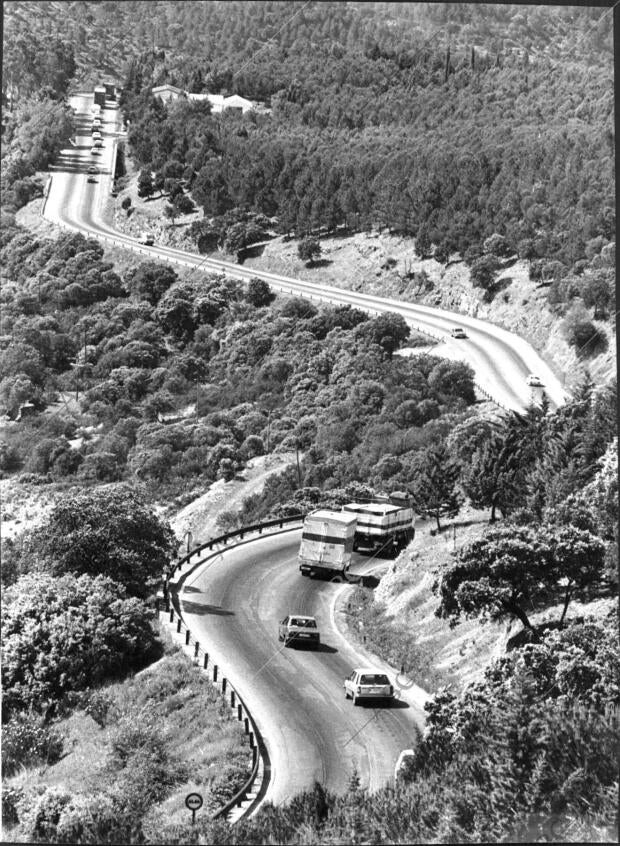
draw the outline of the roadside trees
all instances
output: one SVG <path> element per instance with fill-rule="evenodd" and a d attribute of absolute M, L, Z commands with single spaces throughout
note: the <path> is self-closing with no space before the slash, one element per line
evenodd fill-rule
<path fill-rule="evenodd" d="M 393 312 L 387 312 L 365 322 L 357 328 L 357 336 L 366 338 L 371 342 L 379 345 L 391 359 L 393 354 L 410 335 L 410 329 L 402 316 Z"/>
<path fill-rule="evenodd" d="M 36 573 L 24 575 L 13 585 L 5 590 L 2 599 L 3 643 L 2 652 L 3 721 L 16 710 L 32 708 L 39 710 L 71 691 L 82 690 L 112 677 L 121 675 L 144 660 L 154 645 L 154 633 L 150 623 L 150 612 L 142 602 L 127 596 L 124 587 L 101 575 L 94 578 L 84 575 L 66 574 L 59 578 L 51 573 Z"/>
<path fill-rule="evenodd" d="M 480 287 L 487 291 L 493 287 L 496 277 L 496 275 L 501 266 L 499 261 L 495 255 L 487 254 L 478 259 L 472 264 L 471 273 L 472 284 L 476 287 Z"/>
<path fill-rule="evenodd" d="M 590 532 L 570 527 L 543 526 L 537 529 L 523 526 L 510 525 L 488 531 L 485 536 L 461 550 L 456 560 L 446 568 L 436 588 L 442 600 L 435 614 L 450 620 L 452 626 L 463 616 L 497 621 L 512 617 L 519 619 L 525 628 L 534 630 L 527 613 L 536 602 L 562 602 L 562 610 L 559 623 L 563 623 L 571 599 L 582 595 L 603 575 L 605 544 Z"/>
<path fill-rule="evenodd" d="M 321 246 L 318 238 L 308 236 L 301 240 L 298 245 L 298 254 L 300 259 L 310 266 L 321 256 Z"/>
<path fill-rule="evenodd" d="M 443 443 L 422 449 L 415 455 L 410 467 L 411 473 L 408 485 L 419 513 L 436 519 L 437 530 L 441 530 L 440 517 L 453 517 L 458 513 L 461 503 L 456 485 L 459 477 L 459 468 Z"/>
<path fill-rule="evenodd" d="M 47 522 L 33 532 L 29 540 L 27 553 L 36 559 L 38 568 L 56 575 L 72 572 L 78 574 L 105 575 L 124 585 L 130 595 L 146 597 L 157 585 L 174 551 L 174 536 L 169 526 L 161 522 L 154 512 L 142 503 L 134 490 L 126 485 L 120 484 L 65 497 L 53 510 Z"/>
<path fill-rule="evenodd" d="M 253 278 L 249 280 L 245 299 L 257 308 L 267 306 L 275 299 L 275 295 L 266 281 L 258 278 Z"/>
<path fill-rule="evenodd" d="M 152 196 L 154 192 L 154 188 L 151 173 L 151 171 L 147 169 L 143 169 L 140 173 L 138 181 L 137 191 L 140 198 L 147 198 Z"/>
<path fill-rule="evenodd" d="M 157 262 L 144 262 L 136 267 L 130 269 L 126 274 L 125 281 L 132 294 L 146 300 L 153 305 L 156 305 L 162 296 L 178 279 L 176 272 L 172 268 Z"/>

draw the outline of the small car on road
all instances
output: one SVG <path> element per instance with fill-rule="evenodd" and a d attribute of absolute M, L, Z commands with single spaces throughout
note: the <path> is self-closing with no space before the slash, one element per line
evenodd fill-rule
<path fill-rule="evenodd" d="M 527 385 L 531 387 L 543 387 L 543 384 L 541 380 L 537 375 L 533 374 L 529 374 L 527 378 Z"/>
<path fill-rule="evenodd" d="M 451 338 L 462 339 L 467 338 L 467 335 L 465 331 L 462 327 L 456 327 L 451 330 Z"/>
<path fill-rule="evenodd" d="M 320 645 L 320 636 L 315 617 L 301 614 L 289 614 L 279 624 L 278 638 L 286 647 L 290 644 L 300 645 L 307 644 L 316 647 Z"/>
<path fill-rule="evenodd" d="M 344 686 L 345 698 L 352 698 L 354 706 L 361 700 L 366 699 L 373 699 L 392 700 L 394 697 L 394 689 L 387 675 L 372 668 L 357 668 L 345 679 Z"/>

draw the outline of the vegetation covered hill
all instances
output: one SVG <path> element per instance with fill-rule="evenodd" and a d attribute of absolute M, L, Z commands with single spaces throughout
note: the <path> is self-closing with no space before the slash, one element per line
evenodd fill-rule
<path fill-rule="evenodd" d="M 500 293 L 499 274 L 520 258 L 558 312 L 576 310 L 574 348 L 593 343 L 593 321 L 614 312 L 615 229 L 610 14 L 598 8 L 369 3 L 34 3 L 6 3 L 3 98 L 10 111 L 3 127 L 2 313 L 0 402 L 5 413 L 0 472 L 63 497 L 43 524 L 3 549 L 3 667 L 6 769 L 61 753 L 54 723 L 80 692 L 142 666 L 159 649 L 146 604 L 175 545 L 169 531 L 150 510 L 154 500 L 193 499 L 216 479 L 229 479 L 254 455 L 300 450 L 300 464 L 274 476 L 229 519 L 230 525 L 340 502 L 375 489 L 407 488 L 438 532 L 465 502 L 487 513 L 492 523 L 433 573 L 433 612 L 455 626 L 463 619 L 510 621 L 521 627 L 506 653 L 460 693 L 439 691 L 428 709 L 428 731 L 402 784 L 371 796 L 361 795 L 354 775 L 347 796 L 328 796 L 320 786 L 283 809 L 266 808 L 246 824 L 187 827 L 146 811 L 173 786 L 159 735 L 118 740 L 119 756 L 139 755 L 145 779 L 132 807 L 142 828 L 123 832 L 128 842 L 303 843 L 599 839 L 614 837 L 618 685 L 616 617 L 574 616 L 575 601 L 608 600 L 617 595 L 617 400 L 614 382 L 599 389 L 586 379 L 565 406 L 550 414 L 544 404 L 521 415 L 490 414 L 476 400 L 470 368 L 429 355 L 395 357 L 399 346 L 421 343 L 395 314 L 374 318 L 350 308 L 317 308 L 307 301 L 274 297 L 268 286 L 255 279 L 246 286 L 213 274 L 185 273 L 151 262 L 119 268 L 95 241 L 79 235 L 32 237 L 10 214 L 42 190 L 37 178 L 72 132 L 66 93 L 117 73 L 124 85 L 122 106 L 131 123 L 127 149 L 140 171 L 139 196 L 167 195 L 171 221 L 195 204 L 205 213 L 188 231 L 199 251 L 236 250 L 273 232 L 312 237 L 384 227 L 415 242 L 415 251 L 444 265 L 460 256 L 488 301 Z M 123 789 L 93 798 L 48 794 L 28 832 L 35 841 L 99 842 L 109 835 Z M 270 114 L 211 115 L 208 106 L 181 101 L 166 107 L 151 97 L 151 87 L 166 82 L 197 92 L 240 93 L 268 104 Z M 386 633 L 383 610 L 360 605 L 365 621 Z M 137 544 L 124 514 L 138 515 L 143 543 Z M 316 243 L 306 241 L 299 256 L 311 263 L 320 254 Z M 402 558 L 397 569 L 415 581 L 420 574 Z M 407 641 L 408 657 L 416 667 L 416 642 Z M 20 816 L 16 795 L 6 811 Z"/>

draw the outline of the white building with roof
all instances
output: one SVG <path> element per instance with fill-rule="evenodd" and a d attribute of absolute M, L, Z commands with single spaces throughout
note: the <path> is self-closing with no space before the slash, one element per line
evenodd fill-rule
<path fill-rule="evenodd" d="M 219 114 L 227 110 L 235 110 L 244 114 L 255 109 L 257 104 L 236 94 L 226 97 L 220 94 L 200 93 L 189 93 L 171 84 L 165 84 L 152 88 L 152 94 L 166 104 L 184 97 L 193 102 L 200 102 L 209 101 L 212 113 Z M 263 106 L 260 112 L 265 113 L 265 109 Z"/>

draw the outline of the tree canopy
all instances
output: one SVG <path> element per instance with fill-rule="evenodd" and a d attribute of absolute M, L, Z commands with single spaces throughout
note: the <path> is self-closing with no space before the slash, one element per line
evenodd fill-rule
<path fill-rule="evenodd" d="M 151 509 L 144 505 L 135 491 L 127 485 L 116 485 L 96 490 L 89 490 L 63 498 L 54 508 L 47 522 L 31 534 L 28 544 L 28 556 L 35 556 L 41 569 L 55 575 L 70 573 L 106 576 L 124 586 L 129 594 L 138 597 L 146 597 L 153 591 L 167 569 L 175 548 L 172 530 L 160 520 Z"/>
<path fill-rule="evenodd" d="M 453 624 L 463 615 L 495 620 L 511 617 L 519 619 L 527 629 L 532 629 L 527 610 L 542 602 L 561 602 L 562 611 L 558 622 L 563 623 L 570 599 L 584 595 L 590 585 L 599 581 L 603 570 L 605 545 L 600 539 L 588 531 L 569 526 L 561 527 L 542 526 L 538 528 L 508 525 L 490 530 L 479 540 L 473 542 L 458 553 L 454 562 L 444 570 L 437 587 L 441 601 L 436 615 L 449 618 Z"/>
<path fill-rule="evenodd" d="M 81 690 L 110 678 L 117 677 L 140 664 L 151 654 L 154 644 L 154 634 L 150 622 L 151 614 L 139 600 L 127 597 L 123 587 L 109 578 L 67 573 L 61 576 L 54 573 L 34 573 L 23 576 L 12 586 L 3 591 L 2 604 L 3 643 L 2 652 L 3 720 L 14 710 L 33 708 L 40 710 L 69 692 Z"/>

